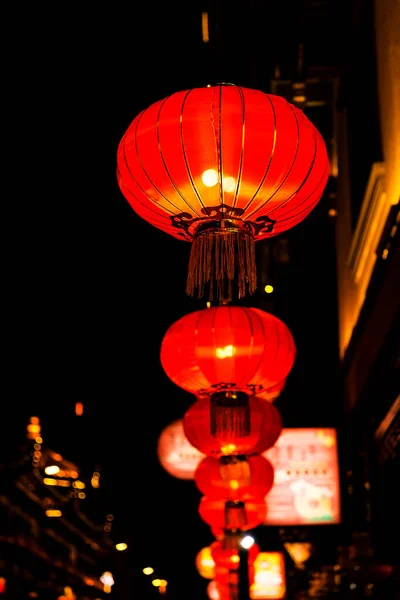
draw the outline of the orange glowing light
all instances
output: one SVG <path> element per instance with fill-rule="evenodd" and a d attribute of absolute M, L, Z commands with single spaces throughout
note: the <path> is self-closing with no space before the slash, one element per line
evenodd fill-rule
<path fill-rule="evenodd" d="M 161 584 L 161 580 L 157 578 L 152 580 L 152 585 L 155 587 L 159 587 Z"/>
<path fill-rule="evenodd" d="M 312 550 L 312 546 L 310 543 L 302 542 L 285 542 L 284 546 L 288 553 L 291 557 L 295 563 L 298 568 L 303 568 L 305 563 L 309 558 L 311 554 Z"/>
<path fill-rule="evenodd" d="M 253 564 L 254 568 L 254 581 L 250 588 L 250 597 L 252 600 L 261 599 L 280 599 L 285 598 L 286 592 L 286 584 L 284 558 L 282 553 L 278 552 L 260 552 L 257 556 Z"/>
<path fill-rule="evenodd" d="M 126 543 L 122 542 L 118 543 L 117 542 L 116 546 L 115 546 L 118 551 L 125 551 L 128 547 Z"/>
<path fill-rule="evenodd" d="M 57 480 L 53 478 L 44 478 L 43 481 L 44 484 L 50 486 L 56 486 L 57 484 Z"/>
<path fill-rule="evenodd" d="M 62 512 L 61 510 L 53 509 L 47 509 L 45 512 L 46 516 L 51 517 L 60 517 L 62 516 Z"/>
<path fill-rule="evenodd" d="M 263 455 L 272 463 L 275 472 L 274 485 L 267 497 L 268 511 L 264 524 L 279 526 L 315 524 L 340 524 L 340 496 L 339 473 L 336 430 L 331 428 L 284 428 L 274 447 L 267 450 Z"/>
<path fill-rule="evenodd" d="M 82 402 L 76 402 L 75 407 L 75 413 L 77 416 L 81 416 L 83 415 L 83 411 L 84 407 Z"/>
<path fill-rule="evenodd" d="M 215 562 L 212 556 L 210 546 L 206 546 L 199 551 L 195 559 L 195 563 L 197 570 L 202 577 L 206 579 L 213 579 L 215 574 Z"/>

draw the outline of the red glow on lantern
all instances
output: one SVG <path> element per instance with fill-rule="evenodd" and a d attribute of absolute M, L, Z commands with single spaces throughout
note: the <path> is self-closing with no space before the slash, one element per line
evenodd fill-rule
<path fill-rule="evenodd" d="M 255 397 L 248 397 L 248 429 L 244 430 L 228 425 L 212 432 L 212 417 L 211 402 L 208 397 L 200 398 L 186 411 L 183 421 L 185 434 L 191 444 L 206 455 L 217 457 L 228 455 L 237 455 L 261 453 L 275 444 L 282 430 L 282 423 L 280 415 L 276 408 L 271 404 Z M 239 418 L 236 414 L 236 408 L 228 409 L 226 412 L 223 406 L 221 420 L 224 424 L 223 418 L 227 411 L 233 414 L 228 414 L 232 419 Z M 246 415 L 239 415 L 246 421 Z"/>
<path fill-rule="evenodd" d="M 269 492 L 273 485 L 274 477 L 274 470 L 270 462 L 260 455 L 250 456 L 240 456 L 230 455 L 218 459 L 211 457 L 204 458 L 197 467 L 194 477 L 197 488 L 207 497 L 228 500 L 244 500 L 255 497 L 262 498 Z"/>
<path fill-rule="evenodd" d="M 320 134 L 300 109 L 296 108 L 281 97 L 234 85 L 220 84 L 176 92 L 145 109 L 133 120 L 119 144 L 117 158 L 117 178 L 121 191 L 137 214 L 154 226 L 179 239 L 193 242 L 188 277 L 187 292 L 193 295 L 196 289 L 201 296 L 205 284 L 214 278 L 220 286 L 222 278 L 228 278 L 229 284 L 238 279 L 238 297 L 255 291 L 254 241 L 276 235 L 296 225 L 307 216 L 322 196 L 330 170 L 325 144 Z M 226 258 L 217 265 L 216 255 Z"/>
<path fill-rule="evenodd" d="M 211 554 L 216 566 L 226 568 L 231 570 L 235 570 L 239 569 L 240 558 L 239 557 L 239 546 L 242 535 L 235 534 L 230 541 L 229 535 L 222 540 L 213 542 L 210 547 L 211 551 Z M 253 564 L 260 550 L 259 546 L 257 544 L 253 544 L 247 553 L 249 565 Z"/>
<path fill-rule="evenodd" d="M 234 306 L 219 306 L 193 312 L 183 317 L 170 326 L 162 341 L 160 357 L 162 366 L 166 374 L 176 385 L 196 395 L 210 395 L 218 391 L 240 391 L 250 394 L 256 394 L 269 389 L 287 376 L 293 366 L 296 350 L 292 336 L 288 328 L 279 318 L 258 309 Z"/>
<path fill-rule="evenodd" d="M 233 502 L 208 498 L 204 496 L 200 501 L 198 510 L 201 518 L 205 522 L 212 528 L 230 530 L 240 530 L 244 531 L 255 528 L 265 520 L 267 512 L 267 506 L 264 499 L 252 499 L 245 502 Z"/>

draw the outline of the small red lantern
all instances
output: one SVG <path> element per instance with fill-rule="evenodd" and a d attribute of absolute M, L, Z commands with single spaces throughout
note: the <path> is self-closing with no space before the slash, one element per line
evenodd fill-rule
<path fill-rule="evenodd" d="M 213 287 L 216 282 L 218 299 L 230 298 L 232 282 L 236 279 L 239 297 L 256 290 L 254 241 L 276 235 L 296 225 L 307 216 L 322 196 L 330 170 L 325 144 L 320 134 L 300 109 L 290 104 L 283 98 L 260 91 L 227 84 L 219 84 L 177 92 L 143 110 L 129 126 L 119 144 L 117 158 L 117 178 L 121 191 L 137 214 L 156 227 L 175 237 L 192 243 L 187 285 L 187 294 L 201 296 L 206 285 L 210 284 L 210 300 L 214 292 Z"/>
<path fill-rule="evenodd" d="M 243 455 L 260 454 L 275 444 L 282 430 L 282 421 L 278 410 L 271 404 L 255 397 L 242 396 L 238 394 L 218 394 L 213 405 L 208 397 L 200 398 L 188 408 L 184 416 L 183 423 L 185 435 L 192 445 L 205 455 L 218 458 L 225 455 Z"/>
<path fill-rule="evenodd" d="M 200 462 L 195 472 L 194 478 L 197 487 L 206 497 L 229 500 L 245 500 L 249 498 L 264 498 L 273 486 L 274 476 L 274 468 L 268 460 L 260 455 L 249 456 L 241 455 L 229 455 L 218 458 L 206 457 Z"/>
<path fill-rule="evenodd" d="M 256 527 L 264 522 L 267 512 L 267 506 L 264 499 L 249 499 L 244 502 L 236 501 L 227 501 L 214 499 L 203 496 L 200 501 L 198 509 L 200 516 L 210 527 L 219 529 L 230 530 L 238 530 L 245 531 Z"/>
<path fill-rule="evenodd" d="M 235 306 L 218 306 L 189 313 L 170 326 L 162 340 L 160 358 L 163 369 L 169 378 L 177 385 L 187 391 L 197 395 L 212 395 L 220 391 L 241 391 L 251 395 L 260 393 L 271 388 L 287 376 L 293 365 L 296 351 L 293 338 L 287 326 L 275 316 L 259 309 Z"/>
<path fill-rule="evenodd" d="M 161 432 L 157 446 L 157 454 L 161 465 L 169 474 L 179 479 L 188 480 L 193 479 L 194 473 L 199 463 L 205 456 L 191 444 L 186 437 L 184 432 L 182 418 L 171 423 Z"/>
<path fill-rule="evenodd" d="M 238 570 L 240 561 L 239 550 L 240 542 L 243 536 L 243 533 L 230 532 L 226 532 L 224 539 L 212 543 L 210 547 L 212 557 L 217 567 L 224 567 L 230 570 Z M 249 565 L 253 564 L 260 550 L 258 545 L 254 543 L 250 548 L 247 553 Z M 214 577 L 215 575 L 215 569 L 214 571 Z"/>

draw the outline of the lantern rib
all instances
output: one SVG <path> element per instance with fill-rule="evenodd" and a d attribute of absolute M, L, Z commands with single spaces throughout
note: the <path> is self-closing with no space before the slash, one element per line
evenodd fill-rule
<path fill-rule="evenodd" d="M 270 211 L 269 215 L 275 212 L 277 209 L 282 207 L 295 197 L 295 196 L 301 189 L 306 183 L 315 163 L 317 155 L 316 131 L 314 129 L 314 151 L 312 160 L 309 168 L 302 182 L 299 186 L 295 192 L 280 204 L 275 207 Z M 316 191 L 314 190 L 313 194 Z"/>
<path fill-rule="evenodd" d="M 266 335 L 264 324 L 264 323 L 257 310 L 253 310 L 254 314 L 258 319 L 260 323 L 263 336 L 264 343 L 263 347 L 263 351 L 260 355 L 257 367 L 256 368 L 250 381 L 250 383 L 258 372 L 265 356 L 265 352 L 267 344 Z"/>
<path fill-rule="evenodd" d="M 233 334 L 232 339 L 233 345 L 235 349 L 235 355 L 234 360 L 231 361 L 231 373 L 230 380 L 234 382 L 233 376 L 234 378 L 235 371 L 234 364 L 235 366 L 236 358 L 236 342 L 235 337 Z M 234 328 L 233 324 L 231 307 L 229 305 L 227 306 L 228 310 L 229 319 L 231 330 L 231 331 L 234 335 Z"/>
<path fill-rule="evenodd" d="M 162 163 L 170 181 L 175 190 L 180 197 L 195 214 L 199 217 L 201 216 L 186 198 L 178 187 L 173 179 L 169 170 L 161 147 L 160 130 L 159 126 L 160 122 L 160 117 L 162 109 L 167 101 L 171 96 L 169 96 L 161 103 L 157 118 L 156 127 L 158 146 Z M 180 124 L 180 135 L 182 141 L 182 129 Z M 182 108 L 180 116 L 180 123 L 182 122 Z M 181 106 L 183 107 L 185 100 L 185 98 Z"/>
<path fill-rule="evenodd" d="M 177 210 L 180 212 L 179 208 L 161 192 L 149 175 L 141 159 L 138 148 L 137 139 L 137 133 L 140 121 L 144 114 L 150 109 L 147 109 L 141 113 L 138 118 L 134 134 L 134 142 L 136 153 L 137 159 L 143 172 L 152 186 L 160 195 L 162 197 Z M 129 172 L 135 180 L 136 184 L 149 199 L 158 206 L 160 206 L 159 202 L 150 197 L 148 194 L 133 176 L 133 175 L 126 161 L 125 160 Z M 124 138 L 124 158 L 125 156 L 125 136 Z M 173 211 L 168 211 L 172 214 L 177 214 Z M 163 206 L 164 211 L 169 209 Z M 168 99 L 166 98 L 163 103 Z"/>
<path fill-rule="evenodd" d="M 275 152 L 277 135 L 276 120 L 276 114 L 274 106 L 271 100 L 267 94 L 264 95 L 270 103 L 273 112 L 274 126 L 273 144 L 272 148 L 266 169 L 262 178 L 258 186 L 253 195 L 250 199 L 246 205 L 243 210 L 245 213 L 251 205 L 257 196 L 265 181 L 269 171 Z M 247 214 L 246 219 L 247 221 Z"/>
<path fill-rule="evenodd" d="M 248 345 L 248 360 L 246 369 L 244 374 L 242 378 L 243 381 L 246 381 L 247 379 L 252 380 L 252 377 L 249 378 L 247 377 L 251 360 L 252 353 L 254 348 L 254 330 L 252 321 L 249 315 L 249 311 L 245 308 L 244 307 L 243 311 L 248 321 L 251 337 L 250 343 Z"/>
<path fill-rule="evenodd" d="M 130 188 L 127 187 L 125 182 L 118 167 L 117 169 L 117 173 L 119 176 L 121 182 L 123 182 L 124 187 L 128 194 L 136 200 L 145 210 L 155 214 L 162 220 L 158 221 L 155 219 L 151 220 L 154 224 L 158 222 L 163 223 L 165 219 L 169 224 L 170 220 L 167 216 L 161 215 L 154 210 L 151 206 L 143 204 L 137 196 L 133 194 Z M 147 198 L 151 201 L 157 206 L 157 202 L 147 195 L 138 183 L 134 177 L 132 173 L 130 173 L 131 177 L 135 182 L 138 187 L 146 194 Z M 173 211 L 163 206 L 163 210 L 170 212 L 172 215 L 176 213 Z M 125 159 L 125 145 L 123 142 L 124 154 Z M 127 162 L 126 164 L 128 171 L 129 169 Z"/>
<path fill-rule="evenodd" d="M 206 208 L 204 204 L 200 194 L 196 186 L 192 175 L 190 169 L 184 142 L 183 131 L 183 117 L 184 107 L 188 97 L 190 93 L 191 93 L 197 88 L 193 88 L 195 89 L 188 90 L 183 99 L 182 104 L 180 115 L 180 136 L 182 152 L 187 174 L 191 185 L 193 190 L 197 197 L 203 209 Z"/>
<path fill-rule="evenodd" d="M 241 101 L 242 113 L 242 138 L 241 153 L 239 162 L 239 166 L 237 178 L 237 183 L 233 205 L 234 209 L 236 207 L 237 201 L 242 180 L 243 170 L 244 150 L 245 128 L 245 105 L 243 89 L 237 85 L 236 87 L 240 96 Z"/>
<path fill-rule="evenodd" d="M 296 149 L 293 157 L 292 162 L 285 176 L 279 185 L 271 195 L 258 207 L 251 213 L 247 215 L 247 218 L 250 218 L 258 212 L 268 204 L 271 199 L 275 196 L 282 187 L 288 178 L 295 164 L 297 158 L 300 142 L 300 129 L 298 119 L 296 113 L 290 103 L 289 106 L 295 118 L 297 133 Z M 312 169 L 310 168 L 307 174 L 306 179 Z M 314 153 L 314 159 L 311 164 L 313 165 L 315 158 L 315 150 Z M 276 210 L 272 209 L 269 215 Z M 290 197 L 283 202 L 283 203 L 287 202 Z M 301 185 L 305 184 L 305 179 Z"/>
<path fill-rule="evenodd" d="M 321 178 L 316 186 L 313 190 L 301 203 L 297 205 L 297 208 L 306 202 L 311 197 L 315 194 L 322 183 L 325 185 L 324 180 L 328 173 L 329 176 L 329 162 L 327 162 L 327 166 Z M 290 211 L 284 214 L 291 215 L 286 218 L 280 219 L 280 222 L 282 222 L 295 218 L 300 215 L 304 212 L 308 213 L 314 208 L 321 198 L 317 195 L 316 199 L 312 205 L 307 207 L 307 209 L 302 211 L 291 214 Z"/>
<path fill-rule="evenodd" d="M 276 321 L 274 321 L 274 325 L 276 340 L 277 338 L 276 351 L 275 356 L 273 360 L 275 360 L 274 361 L 275 366 L 277 362 L 279 357 L 279 353 L 281 345 L 281 341 L 283 341 L 280 339 L 279 332 Z"/>
<path fill-rule="evenodd" d="M 214 136 L 216 145 L 217 152 L 218 168 L 218 176 L 219 194 L 221 201 L 221 218 L 224 219 L 224 209 L 225 205 L 224 200 L 223 177 L 223 162 L 222 155 L 223 157 L 222 145 L 221 122 L 222 118 L 222 85 L 219 86 L 219 95 L 218 118 L 218 130 L 216 135 L 215 131 L 213 115 L 213 105 L 211 111 L 212 120 L 214 132 Z M 214 94 L 212 94 L 212 102 L 214 102 Z"/>
<path fill-rule="evenodd" d="M 213 347 L 216 348 L 216 346 L 215 325 L 217 315 L 217 311 L 218 312 L 216 308 L 214 308 L 214 312 L 212 317 L 211 330 L 213 343 Z"/>
<path fill-rule="evenodd" d="M 194 337 L 194 345 L 196 360 L 197 360 L 198 353 L 197 355 L 198 346 L 198 333 L 200 322 L 201 319 L 204 313 L 202 311 L 198 311 L 198 312 L 195 324 Z M 206 380 L 203 369 L 200 369 L 199 373 L 201 373 L 202 377 Z M 207 382 L 207 386 L 208 388 L 210 383 L 208 380 Z M 201 386 L 203 386 L 203 382 L 199 382 Z M 214 309 L 210 309 L 208 310 L 212 310 Z"/>

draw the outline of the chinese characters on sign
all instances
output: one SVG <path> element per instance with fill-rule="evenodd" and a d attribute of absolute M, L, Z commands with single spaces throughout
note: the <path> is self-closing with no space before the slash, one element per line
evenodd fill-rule
<path fill-rule="evenodd" d="M 268 509 L 265 525 L 340 524 L 340 493 L 336 430 L 332 428 L 285 428 L 274 447 L 266 451 L 264 455 L 273 464 L 275 471 L 274 485 L 266 498 Z"/>

